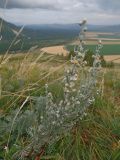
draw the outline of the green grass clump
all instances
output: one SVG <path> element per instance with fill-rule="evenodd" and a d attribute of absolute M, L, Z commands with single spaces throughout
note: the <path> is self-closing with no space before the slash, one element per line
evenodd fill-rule
<path fill-rule="evenodd" d="M 100 97 L 98 97 L 95 102 L 91 109 L 88 112 L 88 114 L 82 121 L 78 122 L 71 132 L 72 133 L 68 133 L 65 137 L 63 135 L 59 141 L 48 148 L 46 154 L 49 154 L 56 158 L 57 160 L 58 154 L 60 159 L 61 159 L 70 160 L 68 159 L 77 160 L 115 160 L 119 160 L 120 156 L 119 151 L 120 153 L 120 135 L 119 131 L 120 125 L 120 116 L 119 112 L 120 110 L 116 112 L 115 105 L 106 99 L 104 99 Z"/>
<path fill-rule="evenodd" d="M 106 70 L 103 77 L 103 81 L 100 81 L 101 86 L 103 93 L 103 95 L 96 96 L 95 102 L 87 112 L 87 116 L 85 116 L 83 120 L 77 122 L 71 132 L 61 136 L 58 141 L 44 147 L 40 158 L 44 160 L 46 159 L 51 160 L 120 160 L 120 131 L 119 133 L 120 125 L 120 106 L 119 108 L 120 100 L 120 89 L 119 68 L 107 68 L 102 71 Z M 45 87 L 46 81 L 49 85 L 49 91 L 53 93 L 54 101 L 60 100 L 63 95 L 62 79 L 63 79 L 64 68 L 68 62 L 68 61 L 56 56 L 49 61 L 49 57 L 43 57 L 40 61 L 40 59 L 33 65 L 37 57 L 31 55 L 26 60 L 24 56 L 20 59 L 14 58 L 9 60 L 7 64 L 5 64 L 1 67 L 0 74 L 2 78 L 2 95 L 0 99 L 0 116 L 3 121 L 4 116 L 9 117 L 9 112 L 14 112 L 18 108 L 23 104 L 27 96 L 34 96 L 36 97 L 45 94 Z M 29 137 L 26 133 L 26 131 L 22 132 L 22 126 L 20 129 L 18 124 L 18 129 L 12 133 L 12 137 L 10 141 L 10 149 L 5 156 L 5 147 L 7 143 L 9 136 L 10 128 L 4 132 L 0 134 L 0 159 L 13 160 L 12 156 L 18 151 L 23 149 L 29 142 Z M 33 110 L 33 103 L 31 99 L 24 107 L 23 110 Z M 29 159 L 34 159 L 36 158 L 31 156 Z M 30 123 L 32 123 L 32 114 L 31 119 Z M 23 127 L 25 122 L 22 122 Z M 9 121 L 10 119 L 6 119 Z"/>

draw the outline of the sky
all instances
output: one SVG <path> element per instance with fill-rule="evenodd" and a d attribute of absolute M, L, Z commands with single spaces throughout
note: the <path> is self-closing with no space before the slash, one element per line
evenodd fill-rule
<path fill-rule="evenodd" d="M 116 24 L 120 24 L 120 0 L 0 0 L 0 17 L 3 18 L 8 21 L 13 23 L 22 25 L 37 24 L 41 24 L 68 23 L 79 23 L 82 19 L 86 18 L 89 24 L 99 24 L 103 25 Z"/>

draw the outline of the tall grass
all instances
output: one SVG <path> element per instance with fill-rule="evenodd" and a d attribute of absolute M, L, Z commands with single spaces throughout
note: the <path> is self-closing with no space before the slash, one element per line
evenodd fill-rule
<path fill-rule="evenodd" d="M 4 57 L 1 57 L 0 76 L 1 76 L 0 83 L 0 151 L 0 158 L 5 160 L 20 159 L 20 157 L 12 156 L 17 152 L 19 156 L 19 151 L 25 151 L 26 147 L 31 140 L 26 131 L 27 126 L 33 123 L 34 115 L 32 112 L 35 108 L 33 98 L 43 96 L 45 96 L 45 84 L 47 83 L 49 87 L 47 92 L 51 92 L 53 96 L 53 102 L 58 102 L 64 98 L 64 92 L 63 85 L 62 81 L 64 76 L 64 69 L 70 67 L 70 62 L 62 57 L 52 55 L 48 55 L 32 48 L 27 54 L 10 55 L 7 53 Z M 100 78 L 98 84 L 102 90 L 102 94 L 95 97 L 95 101 L 87 111 L 82 119 L 76 122 L 76 123 L 69 132 L 65 132 L 65 134 L 61 134 L 57 140 L 47 145 L 42 146 L 36 153 L 29 153 L 30 157 L 27 152 L 23 153 L 29 157 L 23 158 L 24 159 L 33 159 L 37 160 L 41 159 L 56 160 L 120 160 L 120 135 L 119 131 L 120 127 L 120 83 L 120 75 L 119 66 L 114 66 L 114 68 L 107 68 L 102 70 L 102 81 Z M 26 114 L 28 115 L 29 119 L 25 120 Z M 34 114 L 39 114 L 38 109 Z M 88 66 L 84 72 L 86 74 Z M 19 117 L 20 113 L 23 116 Z M 44 108 L 44 102 L 42 106 Z"/>

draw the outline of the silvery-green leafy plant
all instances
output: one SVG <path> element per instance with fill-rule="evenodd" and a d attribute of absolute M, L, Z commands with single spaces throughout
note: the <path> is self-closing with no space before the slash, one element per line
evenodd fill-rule
<path fill-rule="evenodd" d="M 64 96 L 65 97 L 58 102 L 54 102 L 52 93 L 48 91 L 50 87 L 46 84 L 45 88 L 46 88 L 46 97 L 30 97 L 34 102 L 34 106 L 32 111 L 27 110 L 24 113 L 20 111 L 18 116 L 15 121 L 13 128 L 14 132 L 19 132 L 19 136 L 24 133 L 22 132 L 27 133 L 27 137 L 29 140 L 25 147 L 18 147 L 18 152 L 12 157 L 15 159 L 24 159 L 25 157 L 29 157 L 34 156 L 40 153 L 42 148 L 57 141 L 61 135 L 65 134 L 71 130 L 80 119 L 81 121 L 83 117 L 86 116 L 87 109 L 95 100 L 96 88 L 97 78 L 99 71 L 101 67 L 100 55 L 100 51 L 102 47 L 101 40 L 96 48 L 95 54 L 93 56 L 94 60 L 93 65 L 89 70 L 86 66 L 87 62 L 84 60 L 87 53 L 87 49 L 86 49 L 84 44 L 85 38 L 85 34 L 87 29 L 86 24 L 86 20 L 83 20 L 80 24 L 81 30 L 79 36 L 79 45 L 75 46 L 74 50 L 75 56 L 71 56 L 70 63 L 71 61 L 71 66 L 66 69 L 65 72 L 63 82 Z"/>

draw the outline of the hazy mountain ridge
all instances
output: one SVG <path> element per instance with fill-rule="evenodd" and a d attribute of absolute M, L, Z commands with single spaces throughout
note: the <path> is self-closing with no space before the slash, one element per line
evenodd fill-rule
<path fill-rule="evenodd" d="M 63 37 L 64 35 L 69 37 L 76 37 L 80 29 L 79 25 L 77 24 L 42 24 L 40 25 L 29 25 L 24 28 L 22 33 L 26 36 L 29 37 L 38 39 L 39 37 L 43 37 L 43 40 L 46 36 L 47 34 L 48 39 L 55 36 L 56 37 L 62 36 Z M 0 17 L 0 24 L 2 21 L 2 33 L 3 39 L 10 39 L 14 37 L 16 32 L 18 32 L 20 30 L 21 26 L 18 26 L 9 22 L 6 22 L 4 19 L 3 21 Z M 101 25 L 94 25 L 88 24 L 88 31 L 97 32 L 107 32 L 120 33 L 120 25 L 111 25 L 107 26 Z"/>
<path fill-rule="evenodd" d="M 26 28 L 33 29 L 33 30 L 48 29 L 53 29 L 68 30 L 74 30 L 79 31 L 80 29 L 79 25 L 77 23 L 75 24 L 48 24 L 34 25 L 30 25 L 26 26 Z M 95 31 L 100 32 L 111 32 L 115 33 L 116 32 L 120 32 L 120 24 L 116 25 L 106 25 L 108 26 L 104 25 L 96 25 L 88 24 L 88 31 L 92 31 L 97 32 Z"/>
<path fill-rule="evenodd" d="M 80 30 L 80 26 L 77 24 L 43 24 L 41 25 L 31 25 L 25 26 L 22 32 L 17 38 L 16 40 L 20 40 L 18 41 L 20 42 L 12 46 L 11 51 L 18 51 L 20 50 L 25 51 L 29 49 L 31 47 L 35 45 L 36 45 L 41 48 L 46 46 L 59 45 L 65 45 L 65 43 L 68 43 L 74 40 L 77 36 Z M 2 27 L 0 35 L 0 39 L 2 37 L 1 41 L 0 42 L 0 53 L 4 53 L 10 45 L 13 40 L 16 36 L 18 32 L 21 28 L 23 26 L 18 26 L 9 22 L 7 22 L 4 20 L 0 19 L 0 23 Z M 107 26 L 99 25 L 92 25 L 88 24 L 88 31 L 95 32 L 111 32 L 115 34 L 107 37 L 108 38 L 120 38 L 120 25 Z M 103 38 L 104 36 L 105 35 L 101 35 L 101 37 L 99 35 L 99 38 Z"/>

